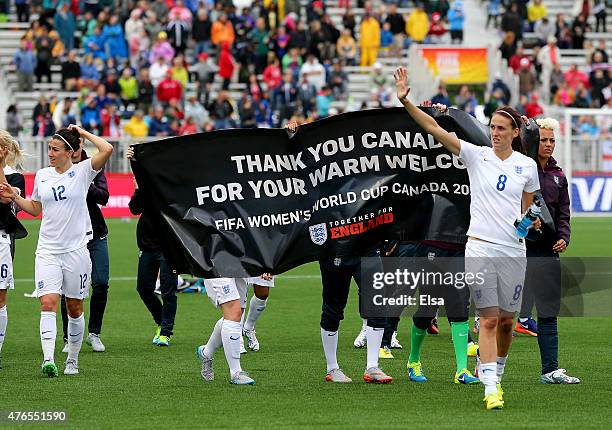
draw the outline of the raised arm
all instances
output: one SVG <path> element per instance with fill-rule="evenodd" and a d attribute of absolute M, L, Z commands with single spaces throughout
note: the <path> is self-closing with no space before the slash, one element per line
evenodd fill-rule
<path fill-rule="evenodd" d="M 82 138 L 86 139 L 92 142 L 96 147 L 98 151 L 91 159 L 92 168 L 97 171 L 102 169 L 110 157 L 113 151 L 113 146 L 108 142 L 104 139 L 89 132 L 76 125 L 72 124 L 67 127 L 71 130 L 76 130 Z"/>
<path fill-rule="evenodd" d="M 407 97 L 410 91 L 410 87 L 408 86 L 407 71 L 403 66 L 395 70 L 394 77 L 396 86 L 397 96 L 399 100 L 416 123 L 426 132 L 431 135 L 437 140 L 449 151 L 455 155 L 459 155 L 461 147 L 460 141 L 455 135 L 451 134 L 438 125 L 435 120 L 409 101 Z"/>

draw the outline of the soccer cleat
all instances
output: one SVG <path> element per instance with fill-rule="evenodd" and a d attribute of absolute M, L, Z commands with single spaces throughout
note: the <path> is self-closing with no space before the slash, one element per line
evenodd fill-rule
<path fill-rule="evenodd" d="M 499 397 L 503 400 L 504 391 L 501 385 L 502 384 L 498 382 L 496 385 L 496 386 L 498 393 Z"/>
<path fill-rule="evenodd" d="M 256 332 L 253 328 L 253 330 L 248 330 L 244 329 L 243 332 L 247 339 L 247 345 L 250 350 L 255 351 L 259 351 L 259 342 L 256 336 Z"/>
<path fill-rule="evenodd" d="M 64 370 L 64 374 L 67 375 L 74 375 L 79 374 L 79 370 L 78 365 L 76 360 L 70 359 L 66 361 L 66 366 Z"/>
<path fill-rule="evenodd" d="M 538 328 L 536 322 L 533 318 L 529 318 L 524 322 L 517 320 L 514 330 L 515 332 L 532 336 L 537 337 Z"/>
<path fill-rule="evenodd" d="M 379 367 L 373 367 L 368 369 L 364 372 L 363 379 L 366 383 L 370 383 L 385 384 L 392 382 L 393 378 L 385 374 Z"/>
<path fill-rule="evenodd" d="M 399 342 L 397 338 L 397 331 L 394 331 L 392 336 L 391 343 L 391 349 L 401 349 L 403 348 L 401 344 Z"/>
<path fill-rule="evenodd" d="M 410 363 L 410 361 L 407 365 L 409 380 L 414 382 L 423 383 L 428 381 L 423 372 L 421 362 Z"/>
<path fill-rule="evenodd" d="M 205 345 L 201 345 L 197 347 L 196 347 L 195 351 L 196 357 L 201 363 L 204 358 L 204 353 Z"/>
<path fill-rule="evenodd" d="M 245 347 L 243 336 L 240 336 L 240 354 L 246 354 L 247 352 L 247 351 Z"/>
<path fill-rule="evenodd" d="M 541 383 L 546 384 L 578 384 L 581 382 L 579 378 L 569 376 L 565 372 L 567 371 L 564 369 L 557 369 L 557 370 L 541 375 L 541 380 L 540 378 Z"/>
<path fill-rule="evenodd" d="M 502 409 L 504 405 L 504 402 L 498 392 L 494 392 L 485 396 L 483 400 L 485 402 L 487 410 L 500 409 Z"/>
<path fill-rule="evenodd" d="M 439 330 L 438 325 L 437 318 L 434 318 L 431 323 L 427 330 L 428 333 L 432 335 L 437 335 L 439 334 Z"/>
<path fill-rule="evenodd" d="M 243 371 L 239 371 L 234 374 L 231 379 L 230 383 L 236 385 L 255 385 L 255 381 L 251 378 L 249 377 L 247 372 Z"/>
<path fill-rule="evenodd" d="M 44 362 L 41 366 L 43 374 L 49 377 L 56 377 L 60 374 L 59 373 L 58 369 L 54 362 L 50 360 Z"/>
<path fill-rule="evenodd" d="M 170 336 L 165 336 L 161 335 L 158 339 L 157 346 L 164 347 L 168 347 L 170 342 Z"/>
<path fill-rule="evenodd" d="M 62 351 L 62 353 L 68 353 L 69 349 L 69 346 L 67 341 L 64 341 L 64 345 Z"/>
<path fill-rule="evenodd" d="M 341 369 L 337 368 L 338 369 L 333 369 L 329 372 L 327 374 L 325 378 L 326 382 L 345 383 L 351 383 L 352 379 L 345 375 L 343 371 Z"/>
<path fill-rule="evenodd" d="M 208 357 L 203 353 L 204 349 L 204 345 L 196 349 L 196 354 L 201 362 L 201 375 L 204 381 L 213 381 L 214 379 L 213 362 L 213 358 Z"/>
<path fill-rule="evenodd" d="M 105 347 L 100 338 L 98 334 L 90 333 L 89 333 L 86 340 L 86 343 L 91 346 L 94 352 L 103 352 L 105 351 Z"/>
<path fill-rule="evenodd" d="M 479 378 L 473 376 L 468 370 L 464 368 L 460 373 L 456 373 L 454 379 L 454 383 L 457 384 L 464 384 L 468 385 L 472 384 L 476 384 L 480 382 Z"/>
<path fill-rule="evenodd" d="M 480 318 L 481 317 L 477 316 L 474 318 L 474 322 L 473 333 L 477 334 L 479 333 L 480 323 Z"/>
<path fill-rule="evenodd" d="M 476 357 L 478 354 L 478 344 L 474 343 L 475 342 L 470 342 L 468 345 L 468 349 L 467 353 L 468 357 Z"/>
<path fill-rule="evenodd" d="M 365 326 L 364 328 L 363 326 L 361 330 L 355 339 L 354 342 L 354 347 L 357 348 L 361 348 L 365 347 L 367 343 Z"/>
<path fill-rule="evenodd" d="M 379 358 L 382 359 L 393 359 L 394 357 L 389 347 L 385 346 L 386 347 L 381 347 L 379 351 Z"/>
<path fill-rule="evenodd" d="M 161 326 L 158 326 L 156 330 L 156 333 L 152 341 L 153 346 L 154 345 L 157 345 L 159 341 L 159 337 L 161 332 Z"/>

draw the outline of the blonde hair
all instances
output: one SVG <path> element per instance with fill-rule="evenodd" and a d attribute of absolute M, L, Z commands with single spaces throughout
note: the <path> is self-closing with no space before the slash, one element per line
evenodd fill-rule
<path fill-rule="evenodd" d="M 535 120 L 536 124 L 542 129 L 546 129 L 555 131 L 559 129 L 560 128 L 560 124 L 557 120 L 553 118 L 548 117 L 546 118 L 540 118 Z"/>
<path fill-rule="evenodd" d="M 8 131 L 0 129 L 0 146 L 4 147 L 8 151 L 5 160 L 7 165 L 15 169 L 22 163 L 25 155 L 16 139 L 15 140 Z"/>

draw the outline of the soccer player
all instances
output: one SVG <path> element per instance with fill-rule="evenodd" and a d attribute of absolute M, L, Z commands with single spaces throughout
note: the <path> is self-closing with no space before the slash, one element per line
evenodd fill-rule
<path fill-rule="evenodd" d="M 92 264 L 91 283 L 90 311 L 88 325 L 88 335 L 85 342 L 91 346 L 94 352 L 105 352 L 105 347 L 100 338 L 104 314 L 107 302 L 109 284 L 109 258 L 107 238 L 108 230 L 99 205 L 103 206 L 108 203 L 109 195 L 106 177 L 102 169 L 96 176 L 89 188 L 87 195 L 87 205 L 92 225 L 93 236 L 87 245 L 88 250 Z M 62 296 L 61 306 L 64 340 L 65 344 L 63 352 L 68 352 L 68 319 L 65 298 Z M 72 154 L 72 163 L 76 164 L 89 158 L 86 153 L 81 142 L 81 146 Z"/>
<path fill-rule="evenodd" d="M 425 132 L 430 134 L 454 155 L 459 157 L 466 166 L 470 180 L 471 196 L 470 212 L 471 216 L 465 254 L 466 258 L 465 269 L 467 273 L 481 274 L 484 282 L 470 284 L 470 292 L 480 316 L 480 378 L 485 387 L 484 401 L 487 409 L 498 409 L 504 407 L 503 392 L 498 382 L 503 374 L 512 336 L 514 314 L 520 307 L 522 290 L 524 283 L 526 254 L 524 241 L 516 235 L 513 223 L 532 203 L 539 186 L 536 163 L 521 153 L 522 148 L 519 125 L 522 121 L 519 114 L 512 108 L 502 107 L 495 111 L 491 119 L 491 147 L 481 147 L 461 140 L 438 125 L 436 121 L 408 100 L 409 89 L 406 69 L 400 66 L 394 74 L 398 98 L 409 114 Z"/>
<path fill-rule="evenodd" d="M 541 359 L 541 382 L 547 384 L 573 384 L 580 383 L 580 379 L 567 375 L 565 370 L 558 367 L 558 339 L 557 318 L 560 309 L 561 289 L 561 272 L 559 254 L 565 251 L 570 241 L 570 203 L 567 177 L 552 156 L 555 146 L 555 130 L 559 129 L 559 122 L 551 118 L 535 119 L 539 129 L 539 142 L 537 156 L 538 175 L 545 204 L 554 221 L 554 232 L 543 228 L 543 234 L 536 236 L 536 240 L 527 240 L 527 270 L 523 303 L 523 307 L 530 312 L 535 300 L 538 316 L 538 342 Z"/>
<path fill-rule="evenodd" d="M 36 172 L 31 200 L 21 197 L 16 189 L 5 182 L 1 188 L 1 196 L 13 200 L 19 208 L 33 216 L 42 216 L 35 261 L 35 282 L 41 306 L 40 329 L 41 344 L 44 357 L 42 367 L 43 374 L 52 377 L 58 376 L 58 370 L 54 360 L 54 353 L 57 330 L 56 325 L 56 314 L 58 303 L 62 294 L 66 296 L 69 320 L 68 325 L 68 354 L 64 375 L 79 374 L 78 359 L 85 328 L 83 309 L 83 300 L 88 294 L 91 277 L 91 262 L 87 245 L 92 236 L 91 226 L 86 199 L 90 184 L 112 154 L 113 146 L 106 141 L 74 124 L 55 133 L 48 145 L 49 166 Z M 72 154 L 80 148 L 82 138 L 92 142 L 98 151 L 93 157 L 77 164 L 72 164 Z"/>
<path fill-rule="evenodd" d="M 2 199 L 0 206 L 0 370 L 2 366 L 2 349 L 6 334 L 8 320 L 7 305 L 7 290 L 14 288 L 13 271 L 13 245 L 12 240 L 20 228 L 18 238 L 24 237 L 26 232 L 16 218 L 15 205 L 8 199 Z M 0 130 L 0 174 L 0 183 L 6 182 L 12 186 L 18 188 L 21 195 L 25 195 L 25 180 L 23 175 L 15 170 L 16 165 L 22 158 L 22 152 L 16 140 L 6 130 Z"/>
<path fill-rule="evenodd" d="M 135 191 L 129 203 L 130 212 L 136 215 L 140 215 L 137 226 L 137 243 L 140 250 L 138 263 L 137 290 L 143 302 L 151 314 L 157 326 L 152 342 L 154 346 L 168 347 L 172 336 L 177 307 L 177 275 L 164 256 L 157 231 L 156 222 L 145 208 L 144 198 L 135 180 Z M 162 300 L 157 297 L 154 292 L 158 273 L 159 275 Z M 126 153 L 128 159 L 133 158 L 134 152 L 133 148 L 129 147 Z"/>
<path fill-rule="evenodd" d="M 256 336 L 255 325 L 258 320 L 265 309 L 269 295 L 270 288 L 274 288 L 274 278 L 269 279 L 265 279 L 261 277 L 251 277 L 246 280 L 247 284 L 252 284 L 253 286 L 254 294 L 249 303 L 249 308 L 243 327 L 243 333 L 247 340 L 247 347 L 253 351 L 259 351 L 260 345 Z"/>

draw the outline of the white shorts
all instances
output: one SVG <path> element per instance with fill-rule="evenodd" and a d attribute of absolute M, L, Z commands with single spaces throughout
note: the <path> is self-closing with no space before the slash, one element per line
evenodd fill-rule
<path fill-rule="evenodd" d="M 265 287 L 275 287 L 274 281 L 274 277 L 273 276 L 271 280 L 266 280 L 261 277 L 248 277 L 250 278 L 245 278 L 245 280 L 248 284 L 253 285 L 257 285 Z"/>
<path fill-rule="evenodd" d="M 526 254 L 524 249 L 517 248 L 469 239 L 466 245 L 465 254 L 465 273 L 471 273 L 475 276 L 475 280 L 469 284 L 472 299 L 477 309 L 492 307 L 498 307 L 504 311 L 512 313 L 520 310 L 526 267 Z M 481 274 L 479 282 L 478 274 Z"/>
<path fill-rule="evenodd" d="M 10 238 L 8 243 L 0 243 L 0 290 L 6 290 L 14 288 L 13 270 L 13 263 L 11 255 Z"/>
<path fill-rule="evenodd" d="M 225 303 L 236 300 L 240 300 L 241 307 L 246 308 L 247 284 L 244 278 L 215 278 L 213 279 L 204 279 L 207 295 L 216 308 Z"/>
<path fill-rule="evenodd" d="M 38 297 L 50 294 L 62 294 L 69 298 L 82 300 L 88 296 L 91 277 L 92 265 L 88 249 L 85 246 L 77 250 L 66 253 L 56 254 L 37 254 L 35 260 L 35 283 Z"/>

